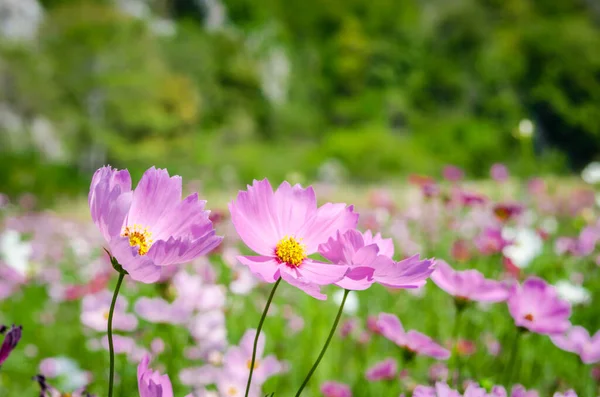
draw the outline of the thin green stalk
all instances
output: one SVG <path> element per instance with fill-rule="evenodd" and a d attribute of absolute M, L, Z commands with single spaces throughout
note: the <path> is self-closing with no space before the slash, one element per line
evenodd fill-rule
<path fill-rule="evenodd" d="M 453 362 L 457 375 L 456 380 L 455 387 L 459 388 L 461 384 L 461 371 L 462 361 L 459 356 L 458 347 L 458 338 L 459 334 L 462 315 L 465 308 L 464 304 L 459 303 L 455 303 L 456 311 L 455 317 L 455 321 L 452 334 L 453 348 L 452 352 L 453 356 Z"/>
<path fill-rule="evenodd" d="M 119 272 L 119 277 L 116 285 L 111 304 L 109 313 L 108 322 L 108 337 L 110 361 L 109 386 L 108 397 L 113 397 L 114 375 L 114 351 L 112 329 L 112 324 L 114 311 L 119 291 L 123 280 L 126 274 L 125 272 Z"/>
<path fill-rule="evenodd" d="M 518 330 L 515 336 L 512 347 L 507 367 L 505 369 L 505 385 L 509 388 L 513 378 L 515 363 L 516 365 L 516 359 L 518 347 L 522 332 L 521 330 Z"/>
<path fill-rule="evenodd" d="M 327 339 L 317 359 L 306 377 L 303 382 L 295 396 L 296 397 L 300 397 L 301 393 L 308 383 L 310 379 L 316 370 L 326 351 L 334 334 L 340 320 L 342 314 L 346 299 L 350 291 L 345 289 L 343 298 L 341 304 L 334 322 Z"/>
<path fill-rule="evenodd" d="M 245 393 L 245 397 L 248 397 L 255 365 L 256 357 L 256 352 L 260 333 L 267 314 L 275 293 L 281 281 L 280 277 L 275 283 L 272 289 L 267 301 L 259 322 L 254 341 L 252 357 L 250 366 L 250 370 Z"/>

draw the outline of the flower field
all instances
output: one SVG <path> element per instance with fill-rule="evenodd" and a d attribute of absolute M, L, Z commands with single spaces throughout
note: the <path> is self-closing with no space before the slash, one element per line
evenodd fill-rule
<path fill-rule="evenodd" d="M 597 396 L 600 377 L 600 320 L 595 306 L 600 298 L 600 224 L 594 186 L 575 179 L 512 179 L 504 165 L 496 164 L 485 182 L 468 182 L 460 169 L 448 165 L 438 177 L 415 175 L 393 186 L 362 187 L 317 183 L 312 187 L 251 180 L 241 191 L 206 195 L 164 170 L 151 168 L 133 185 L 128 171 L 104 167 L 91 176 L 87 206 L 67 202 L 56 210 L 38 210 L 34 198 L 26 195 L 16 202 L 0 197 L 0 396 L 130 396 L 153 397 L 324 396 L 328 397 L 371 396 Z"/>

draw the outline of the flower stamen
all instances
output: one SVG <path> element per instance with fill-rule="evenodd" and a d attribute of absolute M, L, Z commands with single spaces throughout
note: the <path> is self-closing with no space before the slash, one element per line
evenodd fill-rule
<path fill-rule="evenodd" d="M 121 235 L 121 236 L 129 238 L 129 242 L 132 247 L 136 246 L 140 247 L 138 251 L 139 255 L 146 255 L 152 245 L 153 241 L 151 237 L 152 233 L 148 229 L 147 227 L 143 227 L 139 225 L 135 224 L 134 225 L 125 227 Z"/>
<path fill-rule="evenodd" d="M 275 253 L 278 258 L 281 262 L 285 263 L 291 266 L 299 266 L 307 256 L 306 253 L 306 249 L 305 245 L 300 243 L 296 238 L 289 236 L 285 236 L 276 246 Z"/>

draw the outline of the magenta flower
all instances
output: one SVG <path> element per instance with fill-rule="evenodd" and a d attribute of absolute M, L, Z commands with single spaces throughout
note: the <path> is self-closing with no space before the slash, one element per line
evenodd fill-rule
<path fill-rule="evenodd" d="M 504 388 L 500 386 L 494 386 L 489 394 L 485 389 L 474 383 L 470 383 L 465 390 L 464 394 L 462 395 L 457 391 L 453 389 L 445 383 L 437 382 L 434 387 L 424 386 L 418 385 L 413 392 L 413 397 L 506 397 L 506 392 Z"/>
<path fill-rule="evenodd" d="M 320 390 L 324 397 L 352 397 L 351 388 L 347 385 L 342 383 L 331 381 L 327 381 L 322 384 Z"/>
<path fill-rule="evenodd" d="M 554 393 L 553 397 L 577 397 L 577 395 L 575 391 L 573 390 L 568 390 L 564 393 L 562 393 L 558 392 Z"/>
<path fill-rule="evenodd" d="M 435 342 L 429 337 L 417 331 L 411 330 L 406 333 L 399 319 L 394 315 L 386 313 L 380 313 L 377 324 L 383 336 L 403 348 L 415 354 L 429 356 L 438 359 L 446 359 L 450 357 L 450 352 Z"/>
<path fill-rule="evenodd" d="M 334 264 L 349 268 L 348 272 L 343 279 L 335 283 L 340 287 L 353 290 L 364 290 L 376 282 L 392 288 L 417 288 L 425 284 L 425 280 L 434 270 L 432 260 L 419 260 L 418 254 L 396 263 L 388 256 L 379 254 L 381 249 L 387 253 L 393 253 L 388 242 L 378 236 L 372 237 L 370 231 L 366 236 L 355 230 L 348 230 L 344 233 L 338 232 L 335 237 L 331 237 L 326 243 L 319 246 L 319 253 Z"/>
<path fill-rule="evenodd" d="M 3 341 L 2 345 L 0 347 L 0 368 L 7 359 L 11 353 L 16 347 L 21 338 L 22 332 L 22 326 L 17 327 L 13 325 L 9 328 L 3 325 L 0 325 L 0 334 L 6 334 Z"/>
<path fill-rule="evenodd" d="M 490 170 L 490 174 L 493 179 L 498 182 L 504 182 L 508 179 L 509 175 L 509 173 L 507 168 L 504 164 L 498 163 L 494 163 L 496 164 L 493 164 Z"/>
<path fill-rule="evenodd" d="M 254 339 L 256 335 L 256 329 L 249 329 L 244 334 L 239 345 L 230 347 L 226 353 L 223 360 L 223 368 L 227 373 L 243 382 L 247 380 L 250 368 L 252 356 Z M 284 367 L 273 354 L 263 358 L 265 343 L 265 337 L 263 333 L 259 336 L 253 375 L 253 382 L 257 387 L 263 384 L 269 377 L 285 371 Z"/>
<path fill-rule="evenodd" d="M 144 173 L 136 189 L 132 191 L 130 175 L 127 170 L 117 170 L 107 166 L 97 170 L 92 179 L 88 200 L 93 221 L 100 230 L 109 247 L 110 253 L 131 276 L 134 280 L 149 283 L 156 282 L 160 277 L 162 268 L 171 265 L 185 263 L 211 251 L 220 244 L 222 237 L 217 236 L 209 217 L 209 211 L 204 210 L 205 201 L 199 201 L 197 192 L 181 200 L 182 182 L 179 176 L 169 177 L 167 170 L 151 168 Z"/>
<path fill-rule="evenodd" d="M 317 251 L 318 246 L 339 231 L 343 232 L 356 227 L 358 216 L 350 205 L 329 203 L 317 208 L 316 197 L 312 187 L 304 189 L 299 185 L 292 186 L 284 181 L 274 193 L 268 179 L 253 182 L 246 191 L 240 191 L 236 200 L 228 204 L 233 224 L 237 232 L 246 245 L 260 256 L 238 256 L 238 260 L 264 281 L 272 283 L 281 278 L 310 295 L 318 299 L 327 299 L 320 291 L 320 286 L 337 282 L 345 276 L 348 267 L 327 264 L 316 261 L 307 257 Z"/>
<path fill-rule="evenodd" d="M 443 260 L 436 260 L 436 269 L 430 277 L 436 285 L 449 294 L 460 300 L 468 300 L 482 302 L 498 302 L 505 301 L 508 297 L 508 289 L 506 285 L 498 281 L 487 279 L 478 271 L 473 269 L 462 271 L 456 271 Z"/>
<path fill-rule="evenodd" d="M 464 178 L 464 173 L 462 169 L 458 167 L 450 165 L 448 165 L 443 168 L 443 178 L 451 182 L 455 182 L 459 181 Z"/>
<path fill-rule="evenodd" d="M 498 228 L 486 228 L 482 233 L 477 236 L 474 240 L 475 245 L 481 254 L 489 255 L 502 252 L 502 251 L 506 246 L 510 245 L 511 242 L 507 240 L 502 237 L 502 230 Z"/>
<path fill-rule="evenodd" d="M 516 385 L 512 388 L 510 397 L 539 397 L 538 391 L 534 390 L 527 390 L 521 385 Z"/>
<path fill-rule="evenodd" d="M 168 375 L 162 375 L 157 371 L 153 372 L 149 367 L 150 356 L 145 355 L 139 365 L 137 370 L 138 386 L 140 397 L 173 397 L 173 391 L 171 382 Z M 193 397 L 191 393 L 187 397 Z"/>
<path fill-rule="evenodd" d="M 588 364 L 592 364 L 600 361 L 600 331 L 596 332 L 592 338 L 586 328 L 579 326 L 574 326 L 562 335 L 555 335 L 551 336 L 551 340 L 555 345 L 563 350 L 579 355 L 583 363 Z"/>
<path fill-rule="evenodd" d="M 395 359 L 391 358 L 388 358 L 384 360 L 375 364 L 366 371 L 365 376 L 370 382 L 376 381 L 387 380 L 391 380 L 395 378 L 398 372 L 397 364 Z"/>
<path fill-rule="evenodd" d="M 507 221 L 516 217 L 522 214 L 524 210 L 524 206 L 519 203 L 508 202 L 506 203 L 499 203 L 493 206 L 493 212 L 497 219 L 502 222 L 507 222 Z"/>
<path fill-rule="evenodd" d="M 513 285 L 507 302 L 510 313 L 518 327 L 522 327 L 535 333 L 551 335 L 565 332 L 571 325 L 569 319 L 571 312 L 571 308 L 569 303 L 559 298 L 554 287 L 548 284 L 542 279 L 534 277 L 530 277 L 521 285 Z"/>

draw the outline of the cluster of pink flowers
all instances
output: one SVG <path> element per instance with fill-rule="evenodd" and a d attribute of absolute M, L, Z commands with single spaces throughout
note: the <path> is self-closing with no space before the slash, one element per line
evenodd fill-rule
<path fill-rule="evenodd" d="M 78 226 L 34 228 L 39 219 L 33 216 L 9 219 L 6 223 L 19 234 L 35 232 L 22 253 L 34 262 L 53 261 L 71 254 L 62 245 L 41 242 L 79 238 L 104 246 L 108 256 L 98 256 L 92 246 L 73 253 L 82 263 L 83 284 L 70 284 L 57 267 L 43 272 L 0 263 L 0 300 L 10 297 L 32 278 L 50 285 L 50 297 L 57 302 L 81 300 L 79 316 L 90 350 L 110 350 L 110 390 L 112 394 L 114 353 L 137 365 L 139 397 L 174 397 L 170 376 L 150 369 L 151 359 L 171 354 L 179 347 L 185 357 L 194 363 L 174 374 L 195 396 L 264 397 L 263 385 L 272 377 L 290 371 L 290 363 L 266 351 L 275 351 L 262 328 L 281 280 L 317 300 L 326 300 L 328 292 L 336 290 L 343 296 L 338 316 L 333 322 L 331 334 L 336 330 L 347 298 L 376 285 L 392 294 L 400 288 L 417 297 L 424 295 L 427 278 L 452 298 L 446 302 L 454 307 L 454 329 L 450 340 L 406 318 L 377 309 L 370 312 L 364 329 L 356 316 L 342 323 L 340 336 L 363 345 L 374 340 L 391 350 L 364 367 L 361 377 L 369 382 L 396 382 L 415 396 L 462 397 L 534 397 L 539 393 L 516 384 L 509 393 L 501 385 L 484 388 L 470 379 L 463 381 L 459 362 L 479 349 L 473 341 L 460 337 L 461 312 L 494 304 L 512 318 L 515 341 L 528 332 L 534 338 L 548 338 L 558 348 L 578 355 L 582 364 L 600 363 L 600 330 L 593 337 L 585 327 L 571 324 L 571 315 L 576 306 L 555 286 L 525 270 L 539 257 L 543 243 L 553 233 L 551 225 L 527 220 L 527 205 L 503 197 L 497 202 L 463 187 L 464 171 L 450 165 L 443 170 L 445 184 L 424 176 L 412 176 L 411 183 L 418 187 L 424 199 L 400 215 L 393 200 L 382 190 L 370 197 L 375 209 L 359 213 L 352 204 L 330 202 L 319 206 L 314 189 L 284 182 L 275 189 L 267 179 L 252 182 L 229 203 L 229 213 L 211 213 L 196 192 L 182 199 L 182 180 L 162 169 L 149 168 L 133 190 L 129 171 L 103 167 L 93 175 L 88 200 L 91 216 L 100 236 Z M 273 286 L 257 328 L 246 329 L 239 342 L 230 343 L 226 325 L 228 292 L 242 296 L 268 283 Z M 563 257 L 596 258 L 596 246 L 600 238 L 600 223 L 589 222 L 576 237 L 560 237 L 555 240 L 555 252 Z M 150 324 L 172 324 L 184 330 L 192 346 L 176 346 L 156 336 L 150 344 L 139 337 Z M 22 328 L 1 326 L 0 368 L 20 342 Z M 440 243 L 443 227 L 453 231 L 449 260 L 422 258 L 428 244 Z M 433 361 L 426 386 L 413 381 L 406 365 L 422 359 Z M 352 387 L 332 379 L 319 386 L 325 397 L 352 397 Z M 56 375 L 42 365 L 36 378 L 43 396 L 61 395 L 51 384 Z M 291 304 L 278 307 L 292 334 L 306 326 Z M 465 266 L 478 256 L 498 261 L 491 278 Z M 206 256 L 217 251 L 232 280 L 222 285 Z M 511 347 L 501 346 L 493 333 L 481 335 L 491 356 L 509 356 Z M 531 181 L 531 204 L 546 209 L 543 182 Z M 510 175 L 504 165 L 495 163 L 489 174 L 498 185 L 506 183 Z M 215 224 L 228 216 L 231 222 L 223 225 L 229 242 L 222 245 L 223 237 L 217 235 Z M 297 394 L 301 393 L 328 347 L 328 340 Z M 124 290 L 137 290 L 135 300 L 118 295 L 121 284 Z M 113 268 L 119 276 L 115 292 L 108 290 Z M 88 397 L 85 385 L 68 395 Z M 558 392 L 553 397 L 576 397 L 572 389 L 562 394 Z M 416 222 L 423 237 L 419 238 L 411 230 Z M 507 364 L 509 386 L 513 360 Z M 55 238 L 58 232 L 68 238 Z"/>

